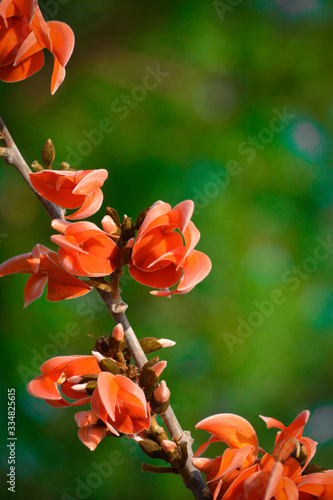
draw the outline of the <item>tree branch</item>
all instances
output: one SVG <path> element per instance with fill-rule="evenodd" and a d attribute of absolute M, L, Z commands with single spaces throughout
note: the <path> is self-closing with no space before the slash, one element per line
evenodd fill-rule
<path fill-rule="evenodd" d="M 136 365 L 140 370 L 147 361 L 145 354 L 129 322 L 125 313 L 127 306 L 121 299 L 119 285 L 119 279 L 122 274 L 116 271 L 110 277 L 111 292 L 107 292 L 102 290 L 97 290 L 111 315 L 116 323 L 121 323 L 124 329 L 127 345 L 132 355 Z M 186 444 L 188 457 L 184 467 L 178 470 L 187 488 L 191 490 L 196 500 L 205 500 L 204 491 L 205 487 L 201 475 L 197 469 L 195 469 L 191 461 L 193 455 L 192 448 L 193 440 L 190 433 L 183 431 L 170 405 L 168 409 L 161 417 L 172 438 L 177 440 L 181 444 Z M 56 205 L 46 200 L 38 194 L 32 185 L 29 176 L 32 172 L 19 151 L 4 123 L 0 116 L 0 138 L 6 147 L 0 147 L 0 157 L 3 157 L 6 163 L 15 167 L 42 204 L 50 219 L 61 218 L 65 215 L 65 211 Z"/>

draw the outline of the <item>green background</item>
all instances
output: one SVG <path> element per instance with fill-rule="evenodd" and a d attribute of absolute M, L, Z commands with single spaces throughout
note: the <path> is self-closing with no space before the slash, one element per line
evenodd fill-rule
<path fill-rule="evenodd" d="M 84 169 L 107 168 L 110 175 L 104 187 L 104 207 L 91 220 L 98 224 L 108 204 L 133 217 L 160 198 L 173 206 L 186 198 L 194 199 L 198 205 L 193 220 L 202 235 L 197 248 L 210 256 L 214 267 L 208 278 L 187 295 L 169 299 L 150 296 L 149 289 L 127 278 L 123 284 L 123 299 L 129 303 L 128 316 L 138 336 L 172 338 L 177 346 L 164 350 L 161 356 L 169 362 L 164 376 L 172 393 L 172 404 L 184 429 L 193 431 L 196 449 L 208 436 L 204 431 L 194 431 L 195 423 L 209 415 L 222 412 L 238 413 L 249 420 L 257 431 L 261 446 L 270 451 L 276 434 L 258 418 L 259 414 L 275 417 L 288 425 L 303 408 L 313 412 L 305 434 L 320 442 L 315 461 L 324 467 L 332 467 L 333 435 L 333 335 L 333 257 L 326 249 L 320 249 L 321 261 L 312 257 L 318 250 L 318 237 L 328 242 L 333 235 L 333 188 L 331 135 L 333 109 L 331 49 L 333 8 L 328 1 L 235 1 L 215 3 L 186 1 L 125 1 L 51 0 L 40 3 L 47 18 L 67 22 L 76 34 L 76 48 L 67 68 L 67 77 L 53 98 L 49 90 L 53 58 L 47 53 L 45 68 L 26 81 L 14 84 L 0 83 L 1 114 L 28 164 L 39 159 L 44 141 L 51 136 L 57 149 L 56 162 L 71 161 L 73 166 Z M 94 292 L 85 298 L 51 304 L 43 297 L 23 310 L 23 292 L 26 276 L 18 275 L 1 279 L 2 367 L 1 392 L 5 409 L 8 386 L 17 389 L 17 498 L 50 499 L 89 498 L 100 500 L 192 498 L 178 478 L 139 472 L 145 456 L 127 439 L 104 439 L 93 454 L 76 438 L 75 409 L 54 409 L 25 393 L 26 381 L 39 373 L 35 369 L 47 358 L 58 355 L 87 354 L 93 347 L 92 337 L 111 332 L 113 323 Z M 55 248 L 48 240 L 52 232 L 47 216 L 15 170 L 0 162 L 1 261 L 31 250 L 37 242 Z M 158 66 L 165 74 L 154 90 L 141 90 L 147 73 Z M 271 127 L 273 117 L 284 109 L 288 114 L 274 132 Z M 94 468 L 103 461 L 113 465 L 102 478 Z M 238 335 L 239 320 L 248 323 L 246 338 Z M 9 471 L 5 446 L 0 468 L 4 475 Z M 280 290 L 280 304 L 267 303 L 275 289 Z M 113 131 L 98 132 L 105 120 L 113 125 Z M 6 438 L 6 411 L 2 411 L 0 424 Z M 127 108 L 118 108 L 127 95 L 131 97 Z M 257 310 L 265 303 L 266 317 Z M 223 447 L 216 447 L 210 453 L 220 453 Z"/>

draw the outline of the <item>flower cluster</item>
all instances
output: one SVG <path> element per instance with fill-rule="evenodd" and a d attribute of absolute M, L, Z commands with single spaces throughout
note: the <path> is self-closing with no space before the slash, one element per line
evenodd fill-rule
<path fill-rule="evenodd" d="M 150 292 L 155 295 L 167 296 L 186 293 L 207 276 L 211 268 L 211 261 L 206 255 L 194 249 L 200 238 L 200 233 L 190 219 L 195 206 L 191 200 L 182 202 L 172 209 L 169 204 L 158 201 L 150 209 L 139 216 L 136 223 L 125 216 L 121 224 L 118 215 L 114 209 L 109 209 L 113 217 L 106 215 L 102 221 L 103 230 L 93 223 L 85 221 L 71 222 L 65 219 L 81 219 L 93 215 L 101 206 L 103 199 L 101 188 L 108 175 L 105 169 L 83 171 L 63 170 L 43 170 L 30 174 L 31 183 L 38 193 L 46 199 L 64 208 L 77 209 L 73 214 L 52 221 L 52 227 L 61 234 L 51 235 L 51 240 L 59 246 L 58 254 L 41 245 L 37 245 L 31 253 L 20 255 L 0 265 L 0 276 L 15 273 L 33 273 L 25 288 L 25 305 L 40 297 L 48 280 L 48 300 L 52 301 L 72 298 L 86 293 L 93 288 L 77 277 L 105 277 L 128 263 L 131 276 L 140 283 L 160 289 Z M 168 287 L 175 286 L 171 292 Z"/>
<path fill-rule="evenodd" d="M 199 447 L 192 460 L 195 467 L 206 475 L 206 483 L 214 500 L 322 500 L 329 500 L 333 498 L 333 470 L 324 471 L 316 466 L 312 467 L 311 461 L 316 451 L 316 442 L 309 438 L 303 436 L 304 427 L 310 414 L 307 410 L 299 414 L 293 422 L 287 427 L 277 420 L 269 417 L 261 417 L 266 423 L 268 428 L 279 428 L 272 453 L 266 453 L 259 447 L 258 440 L 255 430 L 249 422 L 240 416 L 232 414 L 219 414 L 211 416 L 198 423 L 196 427 L 208 431 L 211 435 L 209 441 Z M 212 442 L 224 442 L 228 447 L 222 455 L 214 459 L 206 458 L 199 458 Z M 258 450 L 263 451 L 263 456 L 258 458 Z"/>
<path fill-rule="evenodd" d="M 108 435 L 120 436 L 124 434 L 132 436 L 150 428 L 150 404 L 146 401 L 151 399 L 156 406 L 156 399 L 161 401 L 160 392 L 165 393 L 166 389 L 163 380 L 159 386 L 157 381 L 167 362 L 155 360 L 154 364 L 143 368 L 140 375 L 135 367 L 130 364 L 127 356 L 123 356 L 123 352 L 126 347 L 123 327 L 118 323 L 109 337 L 101 337 L 96 343 L 96 348 L 108 353 L 105 357 L 101 352 L 93 351 L 93 356 L 60 356 L 46 361 L 41 367 L 41 374 L 32 380 L 27 387 L 28 392 L 33 396 L 45 400 L 50 406 L 61 408 L 72 406 L 80 406 L 90 403 L 91 409 L 78 412 L 75 416 L 75 420 L 79 428 L 78 434 L 79 438 L 90 450 L 94 450 L 101 440 Z M 155 349 L 174 345 L 173 342 L 162 339 L 146 339 L 146 344 L 155 345 Z"/>
<path fill-rule="evenodd" d="M 71 29 L 67 24 L 56 21 L 45 22 L 36 0 L 2 0 L 0 4 L 0 80 L 7 82 L 15 82 L 25 79 L 39 71 L 44 63 L 43 49 L 47 48 L 54 56 L 54 66 L 51 83 L 51 93 L 54 94 L 65 78 L 65 67 L 72 53 L 74 46 L 74 35 Z"/>

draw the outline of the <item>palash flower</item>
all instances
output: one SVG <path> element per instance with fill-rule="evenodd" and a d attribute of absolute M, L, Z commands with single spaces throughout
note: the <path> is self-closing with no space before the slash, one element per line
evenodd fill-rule
<path fill-rule="evenodd" d="M 103 437 L 109 433 L 119 436 L 121 434 L 135 434 L 150 427 L 150 413 L 143 390 L 136 384 L 128 378 L 122 375 L 114 375 L 108 372 L 103 372 L 98 375 L 97 382 L 97 387 L 94 391 L 91 400 L 91 406 L 92 410 L 85 412 L 77 412 L 75 419 L 79 427 L 78 435 L 80 440 L 91 450 L 94 450 Z M 100 426 L 103 421 L 104 426 Z"/>
<path fill-rule="evenodd" d="M 91 222 L 84 221 L 73 223 L 60 219 L 56 219 L 52 221 L 52 227 L 64 234 L 51 236 L 51 240 L 61 247 L 58 252 L 59 261 L 66 271 L 76 276 L 87 276 L 96 277 L 108 275 L 114 271 L 116 267 L 116 260 L 118 253 L 118 248 L 116 244 L 107 233 Z"/>
<path fill-rule="evenodd" d="M 0 50 L 0 80 L 8 82 L 16 82 L 27 78 L 40 70 L 44 63 L 43 49 L 47 48 L 54 56 L 54 66 L 51 83 L 51 93 L 54 94 L 65 77 L 65 67 L 72 53 L 74 46 L 74 35 L 71 29 L 67 24 L 56 21 L 45 22 L 36 0 L 2 0 L 0 4 L 0 29 L 1 33 Z"/>
<path fill-rule="evenodd" d="M 302 436 L 305 425 L 309 417 L 309 412 L 305 411 L 300 413 L 292 423 L 286 428 L 281 422 L 269 417 L 262 417 L 269 427 L 276 427 L 280 429 L 278 433 L 272 454 L 265 453 L 261 459 L 256 458 L 255 454 L 257 449 L 255 431 L 246 420 L 236 415 L 222 414 L 209 417 L 196 426 L 212 433 L 211 439 L 197 450 L 193 463 L 200 471 L 206 474 L 207 483 L 214 500 L 232 500 L 236 499 L 247 500 L 328 500 L 332 498 L 333 486 L 333 471 L 328 471 L 306 475 L 302 475 L 316 451 L 316 444 L 313 440 Z M 223 441 L 230 447 L 219 457 L 214 460 L 206 458 L 196 458 L 207 449 L 209 444 L 218 441 Z M 247 460 L 243 461 L 242 449 Z M 248 452 L 249 445 L 252 451 Z"/>
<path fill-rule="evenodd" d="M 49 201 L 67 209 L 81 208 L 71 215 L 64 217 L 67 219 L 77 220 L 89 217 L 98 211 L 103 201 L 103 194 L 100 188 L 104 183 L 109 173 L 104 169 L 98 169 L 96 170 L 62 171 L 48 170 L 44 170 L 40 172 L 32 173 L 29 176 L 32 184 L 39 194 Z"/>
<path fill-rule="evenodd" d="M 87 397 L 87 393 L 71 389 L 75 384 L 67 379 L 74 377 L 90 374 L 99 374 L 101 371 L 94 356 L 84 356 L 74 355 L 72 356 L 61 356 L 53 358 L 45 362 L 41 367 L 42 374 L 30 381 L 27 387 L 27 391 L 33 396 L 37 398 L 43 399 L 51 406 L 57 407 L 76 406 L 83 405 L 90 401 L 90 397 Z M 73 399 L 73 402 L 69 402 L 63 398 L 62 394 L 68 398 Z M 59 390 L 60 385 L 61 393 Z"/>
<path fill-rule="evenodd" d="M 77 297 L 87 293 L 92 289 L 87 284 L 81 281 L 70 274 L 61 267 L 57 254 L 44 246 L 37 244 L 30 253 L 23 254 L 12 258 L 6 261 L 0 265 L 0 277 L 10 274 L 17 273 L 25 273 L 33 275 L 27 281 L 24 291 L 24 308 L 42 295 L 44 288 L 47 282 L 47 300 L 52 301 L 58 301 Z"/>
<path fill-rule="evenodd" d="M 193 463 L 199 470 L 207 475 L 207 485 L 215 499 L 226 499 L 230 500 L 237 497 L 238 493 L 241 489 L 244 482 L 252 473 L 259 469 L 255 464 L 258 451 L 258 441 L 256 433 L 254 429 L 250 423 L 242 417 L 232 414 L 216 414 L 205 419 L 199 422 L 196 427 L 211 433 L 212 435 L 208 442 L 201 445 L 194 455 Z M 208 447 L 212 442 L 223 442 L 229 446 L 222 455 L 214 460 L 210 459 L 202 459 L 198 458 Z"/>
<path fill-rule="evenodd" d="M 129 266 L 129 272 L 135 280 L 145 285 L 162 289 L 162 290 L 150 292 L 155 295 L 166 296 L 173 294 L 183 294 L 189 292 L 197 284 L 205 278 L 211 269 L 211 261 L 206 255 L 194 249 L 200 238 L 200 233 L 190 219 L 194 209 L 194 204 L 190 199 L 179 204 L 172 209 L 170 205 L 161 201 L 156 202 L 148 212 L 141 226 L 133 247 L 132 260 Z M 177 283 L 179 282 L 174 291 L 165 290 Z"/>

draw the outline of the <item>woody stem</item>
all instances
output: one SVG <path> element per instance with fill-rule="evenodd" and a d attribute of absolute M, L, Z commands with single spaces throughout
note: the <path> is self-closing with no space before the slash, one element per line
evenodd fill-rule
<path fill-rule="evenodd" d="M 0 118 L 0 138 L 3 142 L 5 147 L 0 147 L 0 155 L 8 165 L 11 165 L 15 167 L 34 193 L 44 207 L 46 211 L 51 219 L 62 218 L 65 214 L 65 210 L 54 204 L 46 200 L 46 199 L 39 195 L 32 185 L 29 176 L 32 172 L 22 156 L 12 138 L 1 117 Z"/>
<path fill-rule="evenodd" d="M 97 290 L 108 310 L 117 324 L 121 323 L 124 329 L 127 345 L 135 361 L 136 365 L 140 370 L 147 361 L 147 359 L 125 313 L 127 306 L 121 299 L 119 284 L 119 279 L 122 273 L 122 270 L 117 270 L 110 276 L 110 282 L 111 292 L 98 289 Z M 181 444 L 186 444 L 187 448 L 188 456 L 187 462 L 183 468 L 178 470 L 187 488 L 191 490 L 196 500 L 205 500 L 204 491 L 205 487 L 201 476 L 198 470 L 192 465 L 191 458 L 193 456 L 192 447 L 193 440 L 189 432 L 184 432 L 181 427 L 170 405 L 167 411 L 162 416 L 165 425 L 171 437 L 177 440 Z M 65 211 L 56 205 L 48 201 L 38 194 L 32 185 L 29 176 L 32 172 L 19 151 L 3 121 L 0 116 L 0 140 L 4 142 L 4 147 L 0 147 L 0 155 L 8 165 L 14 166 L 29 186 L 41 203 L 51 219 L 61 218 L 65 215 Z"/>

